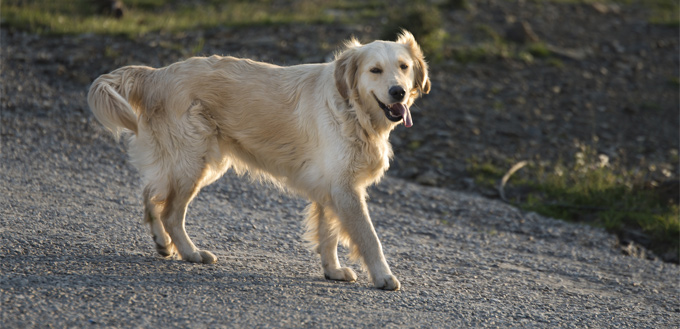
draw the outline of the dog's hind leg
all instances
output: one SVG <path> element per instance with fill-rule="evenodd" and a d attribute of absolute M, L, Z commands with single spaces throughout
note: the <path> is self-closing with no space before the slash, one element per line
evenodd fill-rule
<path fill-rule="evenodd" d="M 196 183 L 198 183 L 198 178 L 192 186 L 187 186 L 177 182 L 170 187 L 164 203 L 161 218 L 163 226 L 170 237 L 179 254 L 182 259 L 190 262 L 210 264 L 215 263 L 217 259 L 215 255 L 208 251 L 198 249 L 192 242 L 185 229 L 185 219 L 187 207 L 190 202 L 198 192 L 200 188 Z"/>
<path fill-rule="evenodd" d="M 147 154 L 149 149 L 154 149 L 154 156 L 138 156 L 141 170 L 152 191 L 146 198 L 150 200 L 147 215 L 157 213 L 160 220 L 152 220 L 151 225 L 159 253 L 172 255 L 175 249 L 182 260 L 198 263 L 216 263 L 216 257 L 210 252 L 197 249 L 185 230 L 185 218 L 188 205 L 202 187 L 210 183 L 220 176 L 216 172 L 214 163 L 208 163 L 216 154 L 212 154 L 215 130 L 213 123 L 204 114 L 205 109 L 199 101 L 194 101 L 180 118 L 164 121 L 164 117 L 148 123 L 149 129 L 140 129 L 144 144 L 139 143 L 140 151 L 135 154 Z M 154 204 L 158 211 L 154 212 Z"/>
<path fill-rule="evenodd" d="M 213 263 L 217 260 L 213 254 L 207 251 L 198 250 L 185 231 L 185 219 L 187 207 L 203 185 L 203 173 L 205 166 L 204 162 L 191 156 L 191 152 L 184 152 L 183 157 L 186 166 L 176 166 L 168 170 L 168 166 L 158 165 L 161 170 L 144 172 L 147 183 L 143 195 L 145 210 L 145 219 L 150 224 L 153 237 L 159 254 L 165 257 L 170 257 L 178 254 L 181 259 L 191 262 L 204 263 Z"/>
<path fill-rule="evenodd" d="M 174 256 L 176 253 L 176 248 L 170 237 L 166 231 L 162 222 L 159 216 L 158 208 L 152 197 L 151 187 L 149 184 L 144 190 L 143 194 L 144 210 L 144 219 L 150 226 L 151 231 L 158 253 L 162 256 L 168 258 Z"/>
<path fill-rule="evenodd" d="M 323 207 L 318 203 L 314 202 L 307 208 L 307 220 L 309 231 L 306 237 L 312 243 L 316 243 L 316 250 L 320 256 L 325 278 L 330 280 L 347 281 L 351 282 L 356 281 L 357 276 L 353 270 L 349 268 L 340 266 L 339 260 L 337 255 L 338 235 L 337 219 L 333 213 L 328 209 Z"/>

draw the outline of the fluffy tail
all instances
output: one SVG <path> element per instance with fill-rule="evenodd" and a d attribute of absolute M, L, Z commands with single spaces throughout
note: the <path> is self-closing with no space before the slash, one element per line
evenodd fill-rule
<path fill-rule="evenodd" d="M 126 66 L 107 74 L 102 75 L 94 81 L 90 88 L 88 95 L 88 103 L 93 113 L 99 122 L 114 134 L 117 140 L 124 129 L 129 130 L 137 134 L 138 130 L 138 124 L 137 124 L 139 113 L 132 108 L 131 101 L 138 104 L 139 94 L 136 90 L 143 85 L 143 79 L 150 69 L 145 67 Z"/>

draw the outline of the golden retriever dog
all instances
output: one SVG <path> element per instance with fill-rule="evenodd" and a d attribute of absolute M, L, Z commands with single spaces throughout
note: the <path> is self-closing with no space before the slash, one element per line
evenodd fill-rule
<path fill-rule="evenodd" d="M 381 244 L 370 219 L 366 201 L 366 188 L 383 177 L 393 153 L 387 136 L 401 122 L 408 128 L 413 124 L 409 108 L 416 99 L 430 90 L 428 67 L 418 44 L 409 32 L 403 31 L 396 42 L 378 41 L 363 45 L 352 38 L 332 62 L 284 67 L 232 57 L 195 57 L 158 69 L 142 66 L 126 66 L 96 78 L 89 91 L 88 103 L 98 121 L 117 136 L 125 132 L 131 161 L 143 179 L 144 220 L 149 223 L 158 252 L 165 257 L 176 256 L 192 263 L 215 263 L 217 258 L 211 252 L 197 249 L 185 231 L 185 216 L 188 205 L 202 187 L 212 183 L 230 168 L 241 174 L 247 173 L 256 180 L 269 181 L 282 188 L 308 198 L 311 202 L 306 211 L 307 232 L 305 237 L 320 256 L 325 277 L 332 280 L 356 281 L 355 271 L 340 265 L 337 255 L 338 241 L 349 246 L 351 259 L 360 260 L 369 273 L 375 287 L 388 290 L 400 290 L 400 283 L 392 273 L 383 254 Z"/>

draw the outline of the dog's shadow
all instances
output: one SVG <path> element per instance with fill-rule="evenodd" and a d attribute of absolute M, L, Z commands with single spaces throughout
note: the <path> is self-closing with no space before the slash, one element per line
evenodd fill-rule
<path fill-rule="evenodd" d="M 60 289 L 66 287 L 77 290 L 89 288 L 138 289 L 152 290 L 160 292 L 165 291 L 188 290 L 240 291 L 276 288 L 316 289 L 339 288 L 356 289 L 362 286 L 355 283 L 340 282 L 324 279 L 320 273 L 301 276 L 288 275 L 272 270 L 264 273 L 260 270 L 241 267 L 237 269 L 230 269 L 228 264 L 195 264 L 173 259 L 168 259 L 142 254 L 119 254 L 115 255 L 88 254 L 79 256 L 71 255 L 7 255 L 2 259 L 6 266 L 11 263 L 11 271 L 3 271 L 3 280 L 0 280 L 0 289 L 16 288 Z"/>

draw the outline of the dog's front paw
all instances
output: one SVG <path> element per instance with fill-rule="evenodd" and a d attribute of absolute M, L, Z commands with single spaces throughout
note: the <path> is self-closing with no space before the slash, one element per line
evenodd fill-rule
<path fill-rule="evenodd" d="M 199 250 L 199 254 L 201 255 L 202 260 L 201 262 L 205 264 L 213 264 L 217 262 L 217 258 L 214 254 L 209 251 L 203 250 Z"/>
<path fill-rule="evenodd" d="M 387 275 L 387 276 L 376 278 L 374 281 L 374 286 L 379 289 L 396 291 L 400 290 L 401 286 L 400 283 L 394 275 Z"/>
<path fill-rule="evenodd" d="M 357 280 L 357 276 L 355 272 L 351 269 L 347 267 L 343 267 L 336 269 L 330 269 L 325 271 L 324 275 L 326 279 L 331 280 L 341 281 L 354 282 Z"/>
<path fill-rule="evenodd" d="M 217 259 L 217 257 L 209 251 L 203 250 L 199 250 L 199 251 L 191 254 L 186 257 L 182 256 L 182 259 L 186 261 L 196 263 L 211 264 L 216 263 Z"/>

